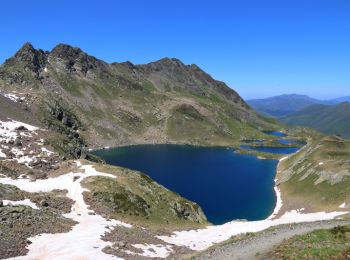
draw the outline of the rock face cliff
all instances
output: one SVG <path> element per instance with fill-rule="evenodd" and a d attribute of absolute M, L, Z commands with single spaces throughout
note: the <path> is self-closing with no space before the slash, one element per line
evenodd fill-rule
<path fill-rule="evenodd" d="M 240 139 L 259 137 L 262 129 L 275 128 L 274 124 L 257 115 L 242 99 L 238 94 L 224 83 L 214 79 L 196 65 L 185 65 L 180 60 L 166 58 L 145 65 L 135 65 L 129 62 L 109 64 L 87 54 L 78 48 L 63 44 L 59 44 L 49 52 L 35 49 L 30 43 L 26 43 L 15 55 L 7 60 L 0 68 L 0 89 L 3 94 L 20 95 L 26 93 L 26 109 L 34 112 L 32 116 L 63 135 L 66 141 L 73 140 L 77 144 L 95 147 L 145 143 L 184 143 L 204 145 L 235 145 Z M 80 156 L 80 152 L 73 149 L 72 153 Z"/>

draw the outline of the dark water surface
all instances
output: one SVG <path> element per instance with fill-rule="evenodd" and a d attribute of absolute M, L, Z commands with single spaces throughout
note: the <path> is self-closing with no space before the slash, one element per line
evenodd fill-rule
<path fill-rule="evenodd" d="M 283 137 L 288 136 L 284 133 L 279 131 L 265 131 L 266 134 L 275 136 L 279 137 Z"/>
<path fill-rule="evenodd" d="M 241 145 L 240 147 L 243 149 L 249 150 L 253 150 L 257 151 L 262 152 L 277 154 L 289 154 L 297 152 L 300 149 L 296 147 L 268 147 L 260 146 L 262 147 L 257 146 L 247 145 Z M 303 145 L 306 143 L 305 142 L 297 140 L 289 139 L 278 139 L 277 141 L 281 143 L 282 144 L 292 144 Z M 288 136 L 284 133 L 279 131 L 265 131 L 266 134 L 278 137 L 284 137 Z M 248 140 L 250 141 L 246 142 L 247 143 L 255 143 L 262 142 L 261 140 L 253 141 Z"/>
<path fill-rule="evenodd" d="M 307 143 L 305 142 L 300 140 L 286 139 L 281 139 L 277 141 L 283 144 L 293 144 L 300 145 L 304 145 Z"/>
<path fill-rule="evenodd" d="M 141 171 L 145 173 L 162 185 L 188 199 L 196 202 L 201 206 L 209 221 L 215 224 L 221 224 L 235 219 L 262 220 L 269 216 L 273 211 L 276 201 L 276 196 L 274 190 L 274 180 L 277 162 L 276 160 L 260 160 L 253 156 L 249 155 L 235 154 L 233 149 L 223 148 L 210 148 L 176 145 L 139 145 L 105 150 L 94 151 L 96 155 L 100 156 L 110 164 Z"/>
<path fill-rule="evenodd" d="M 253 150 L 261 152 L 271 153 L 276 154 L 289 154 L 297 152 L 300 149 L 296 147 L 268 147 L 260 146 L 262 147 L 257 146 L 245 145 L 241 145 L 241 147 L 242 149 Z"/>

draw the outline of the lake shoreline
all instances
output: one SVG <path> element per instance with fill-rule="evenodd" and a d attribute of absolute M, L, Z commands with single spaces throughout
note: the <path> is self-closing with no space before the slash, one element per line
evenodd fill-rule
<path fill-rule="evenodd" d="M 250 155 L 256 157 L 257 160 L 267 160 L 278 161 L 274 171 L 274 184 L 273 188 L 276 201 L 274 208 L 270 215 L 261 220 L 265 220 L 272 219 L 280 215 L 281 213 L 280 211 L 283 205 L 281 192 L 279 188 L 278 171 L 281 162 L 301 150 L 300 148 L 295 152 L 291 153 L 284 157 L 285 154 L 272 153 L 270 155 L 266 153 L 258 151 L 254 151 L 243 149 L 241 149 L 241 145 L 246 142 L 242 141 L 238 147 L 234 146 L 220 145 L 200 145 L 202 144 L 176 143 L 173 142 L 169 143 L 153 143 L 139 144 L 123 145 L 112 147 L 106 147 L 93 149 L 89 149 L 90 152 L 95 153 L 93 152 L 106 151 L 122 148 L 126 149 L 131 147 L 146 146 L 155 146 L 159 145 L 170 146 L 180 146 L 200 148 L 222 148 L 231 149 L 235 154 L 242 155 Z M 278 131 L 274 131 L 272 135 L 283 138 L 287 137 L 286 134 Z M 275 144 L 275 146 L 272 146 L 271 149 L 275 149 L 279 148 L 283 149 L 287 146 L 283 143 L 281 143 L 280 147 Z M 266 142 L 272 142 L 268 139 L 259 139 L 259 141 Z M 111 163 L 108 164 L 129 168 L 124 166 Z M 213 224 L 214 225 L 222 225 L 228 222 Z M 154 180 L 162 185 L 164 185 L 156 180 Z M 171 190 L 177 192 L 173 189 L 169 189 Z M 279 140 L 275 139 L 274 142 Z M 235 219 L 228 221 L 229 222 Z M 150 178 L 154 179 L 153 177 Z M 268 148 L 268 146 L 265 147 Z"/>
<path fill-rule="evenodd" d="M 276 199 L 274 190 L 277 160 L 262 160 L 257 155 L 247 154 L 237 154 L 236 149 L 231 147 L 209 147 L 186 145 L 142 145 L 121 147 L 99 150 L 94 154 L 102 158 L 109 164 L 143 172 L 158 183 L 172 191 L 178 193 L 183 197 L 199 204 L 210 222 L 214 224 L 223 224 L 235 219 L 262 220 L 270 216 L 275 207 Z M 187 183 L 196 184 L 197 189 L 193 189 Z M 214 196 L 209 190 L 220 190 Z M 203 195 L 203 189 L 208 191 Z M 218 173 L 221 177 L 217 178 Z M 257 192 L 255 196 L 253 191 Z"/>
<path fill-rule="evenodd" d="M 259 220 L 243 221 L 240 219 L 234 218 L 234 220 L 215 225 L 209 225 L 204 228 L 199 228 L 187 230 L 182 230 L 180 229 L 170 234 L 157 236 L 157 238 L 162 240 L 167 243 L 179 246 L 184 246 L 191 250 L 198 251 L 204 250 L 216 243 L 219 243 L 228 239 L 233 236 L 250 232 L 255 233 L 266 229 L 272 227 L 285 224 L 311 222 L 323 220 L 331 220 L 348 213 L 344 211 L 320 212 L 307 213 L 298 208 L 296 208 L 287 212 L 282 212 L 283 208 L 283 195 L 279 188 L 279 168 L 281 163 L 302 150 L 303 148 L 294 153 L 280 158 L 274 167 L 274 183 L 273 188 L 276 201 L 272 213 L 266 218 Z M 257 160 L 262 160 L 256 156 L 255 156 Z M 191 161 L 194 165 L 195 161 Z"/>

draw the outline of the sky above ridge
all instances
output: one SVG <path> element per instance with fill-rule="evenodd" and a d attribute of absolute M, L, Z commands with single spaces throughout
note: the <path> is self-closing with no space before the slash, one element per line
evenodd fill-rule
<path fill-rule="evenodd" d="M 150 62 L 165 57 L 177 57 L 187 64 L 195 63 L 215 78 L 224 81 L 246 99 L 259 98 L 288 93 L 306 94 L 316 98 L 324 99 L 350 95 L 350 0 L 254 0 L 228 1 L 183 0 L 171 1 L 149 0 L 145 1 L 139 0 L 120 1 L 116 0 L 82 1 L 78 0 L 42 1 L 5 0 L 0 2 L 0 20 L 1 26 L 0 63 L 11 56 L 26 42 L 31 42 L 35 47 L 50 51 L 57 43 L 65 43 L 82 48 L 86 52 L 108 62 L 119 62 L 128 60 L 137 64 Z"/>

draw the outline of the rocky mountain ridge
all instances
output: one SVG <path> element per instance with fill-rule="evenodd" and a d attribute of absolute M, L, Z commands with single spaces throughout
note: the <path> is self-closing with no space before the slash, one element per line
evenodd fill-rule
<path fill-rule="evenodd" d="M 52 115 L 57 115 L 53 108 L 80 120 L 79 136 L 87 146 L 94 147 L 113 146 L 143 143 L 189 143 L 203 145 L 233 145 L 241 139 L 263 135 L 262 130 L 275 128 L 277 124 L 256 114 L 235 91 L 222 82 L 215 80 L 208 74 L 195 65 L 185 65 L 180 60 L 166 58 L 143 65 L 135 65 L 129 62 L 109 64 L 85 53 L 81 49 L 64 44 L 59 44 L 49 52 L 35 49 L 30 43 L 26 43 L 15 55 L 7 60 L 0 68 L 0 91 L 6 94 L 27 93 L 30 108 L 39 112 L 34 115 L 46 124 L 53 125 Z M 67 119 L 62 123 L 67 126 Z M 55 118 L 61 122 L 63 118 Z"/>

